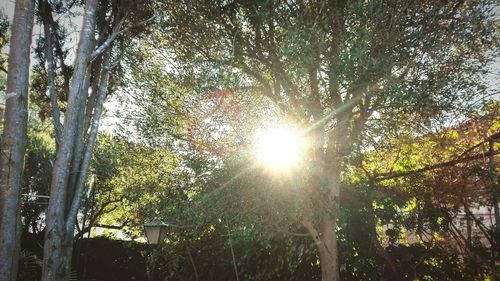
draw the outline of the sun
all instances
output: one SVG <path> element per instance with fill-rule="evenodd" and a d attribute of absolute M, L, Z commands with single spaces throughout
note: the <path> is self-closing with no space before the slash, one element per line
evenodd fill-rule
<path fill-rule="evenodd" d="M 257 155 L 260 162 L 269 167 L 274 169 L 281 170 L 288 168 L 295 165 L 300 161 L 304 147 L 304 143 L 303 139 L 298 131 L 292 128 L 286 127 L 281 127 L 257 133 Z"/>

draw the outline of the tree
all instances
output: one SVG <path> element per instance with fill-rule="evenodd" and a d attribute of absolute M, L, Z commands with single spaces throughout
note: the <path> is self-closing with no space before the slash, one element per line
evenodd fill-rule
<path fill-rule="evenodd" d="M 494 101 L 486 104 L 479 112 L 470 115 L 467 120 L 446 130 L 413 138 L 398 138 L 394 136 L 388 136 L 383 145 L 371 153 L 366 154 L 363 161 L 361 174 L 365 173 L 374 188 L 372 193 L 378 205 L 387 200 L 394 200 L 398 208 L 402 208 L 409 213 L 380 217 L 383 225 L 390 225 L 391 237 L 402 237 L 402 229 L 412 230 L 414 235 L 424 245 L 429 248 L 436 246 L 445 247 L 465 261 L 460 271 L 466 280 L 496 276 L 496 270 L 494 264 L 498 242 L 494 239 L 495 227 L 499 223 L 491 214 L 489 219 L 487 209 L 495 209 L 495 191 L 491 184 L 491 158 L 495 164 L 498 160 L 498 147 L 491 148 L 488 144 L 498 138 L 498 102 Z M 385 209 L 386 215 L 388 209 L 386 204 Z"/>
<path fill-rule="evenodd" d="M 61 68 L 64 81 L 70 81 L 64 77 L 67 72 L 65 68 L 58 27 L 52 16 L 53 6 L 47 1 L 39 1 L 39 8 L 44 26 L 45 41 L 44 56 L 47 63 L 46 76 L 46 86 L 49 94 L 54 132 L 57 148 L 56 157 L 52 173 L 49 204 L 46 214 L 43 273 L 42 280 L 65 280 L 70 271 L 74 231 L 77 217 L 86 185 L 86 181 L 105 100 L 109 93 L 109 79 L 112 69 L 114 41 L 119 35 L 128 30 L 137 32 L 136 24 L 140 25 L 146 22 L 138 20 L 145 15 L 150 16 L 150 10 L 138 9 L 133 2 L 87 0 L 84 7 L 83 21 L 72 71 L 70 84 L 64 84 L 63 93 L 67 98 L 64 113 L 64 123 L 61 124 L 59 102 L 56 84 L 55 60 L 56 54 Z M 135 23 L 126 25 L 126 20 Z"/>
<path fill-rule="evenodd" d="M 6 106 L 4 117 L 4 125 L 1 143 L 2 154 L 0 158 L 0 281 L 13 281 L 17 279 L 18 260 L 20 248 L 20 238 L 21 228 L 20 213 L 21 185 L 27 136 L 28 96 L 30 54 L 35 0 L 21 0 L 16 2 L 10 45 L 7 82 Z"/>
<path fill-rule="evenodd" d="M 8 18 L 2 13 L 0 13 L 0 47 L 3 48 L 8 44 L 9 38 L 8 33 L 10 24 Z M 1 56 L 0 54 L 0 70 L 5 74 L 5 78 L 3 75 L 2 78 L 2 88 L 6 87 L 5 86 L 5 79 L 6 75 L 8 72 L 6 68 L 7 58 L 3 53 Z M 3 111 L 2 114 L 3 116 Z"/>
<path fill-rule="evenodd" d="M 197 64 L 222 73 L 236 73 L 240 76 L 237 92 L 267 96 L 290 119 L 301 126 L 314 144 L 309 159 L 309 165 L 318 167 L 308 171 L 310 193 L 295 215 L 295 220 L 303 225 L 317 245 L 322 267 L 322 281 L 339 280 L 339 255 L 337 241 L 337 222 L 342 178 L 353 156 L 364 152 L 374 137 L 385 133 L 375 128 L 401 129 L 410 128 L 416 133 L 421 128 L 440 128 L 439 120 L 455 115 L 462 116 L 474 99 L 485 94 L 481 74 L 496 51 L 490 1 L 477 1 L 449 3 L 430 1 L 409 2 L 393 1 L 330 1 L 288 2 L 264 1 L 161 1 L 167 6 L 160 31 L 150 39 L 163 45 L 174 58 L 194 73 L 199 73 Z"/>

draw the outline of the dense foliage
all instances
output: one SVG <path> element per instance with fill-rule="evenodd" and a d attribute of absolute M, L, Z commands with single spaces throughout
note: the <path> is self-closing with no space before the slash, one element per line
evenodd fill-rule
<path fill-rule="evenodd" d="M 325 280 L 325 267 L 338 269 L 340 280 L 495 280 L 500 278 L 499 257 L 500 231 L 494 208 L 498 208 L 498 169 L 500 105 L 494 98 L 498 91 L 489 79 L 493 61 L 498 58 L 498 23 L 493 18 L 497 3 L 489 0 L 451 1 L 266 1 L 177 1 L 163 0 L 145 4 L 144 10 L 133 1 L 99 1 L 101 7 L 109 7 L 116 19 L 123 18 L 128 28 L 116 38 L 110 58 L 112 69 L 108 94 L 117 96 L 109 112 L 119 121 L 112 132 L 98 134 L 75 227 L 72 269 L 80 280 L 214 280 Z M 54 106 L 46 92 L 49 82 L 45 39 L 42 35 L 36 43 L 31 89 L 31 113 L 23 179 L 23 247 L 20 280 L 39 280 L 40 266 L 35 263 L 41 256 L 50 183 L 58 146 L 51 120 Z M 294 126 L 309 143 L 299 164 L 284 171 L 273 170 L 255 159 L 256 132 L 279 125 Z M 71 74 L 70 29 L 62 23 L 72 17 L 73 1 L 40 1 L 50 3 L 53 25 L 56 105 L 66 114 Z M 167 240 L 158 248 L 144 244 L 142 225 L 156 218 L 169 224 Z M 96 33 L 110 33 L 117 24 L 102 9 Z M 7 23 L 0 19 L 0 47 L 7 43 Z M 335 256 L 321 248 L 328 243 L 335 246 Z M 96 90 L 98 79 L 91 75 L 90 87 Z M 38 21 L 47 20 L 40 7 Z"/>

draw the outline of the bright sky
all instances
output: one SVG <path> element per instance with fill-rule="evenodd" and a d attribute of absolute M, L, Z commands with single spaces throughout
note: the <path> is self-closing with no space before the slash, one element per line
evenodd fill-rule
<path fill-rule="evenodd" d="M 82 16 L 76 16 L 74 17 L 64 17 L 63 24 L 68 30 L 71 30 L 70 36 L 71 44 L 68 46 L 75 47 L 76 50 L 77 37 L 79 33 L 79 27 L 82 21 Z M 14 12 L 15 4 L 15 0 L 0 0 L 0 12 L 1 12 L 8 17 L 10 23 L 12 23 Z M 32 47 L 35 47 L 36 38 L 40 36 L 43 31 L 41 25 L 36 24 L 36 21 L 34 26 L 33 33 L 34 37 L 32 41 Z M 8 54 L 8 46 L 2 50 L 2 53 Z M 70 59 L 74 59 L 71 57 L 70 55 Z"/>

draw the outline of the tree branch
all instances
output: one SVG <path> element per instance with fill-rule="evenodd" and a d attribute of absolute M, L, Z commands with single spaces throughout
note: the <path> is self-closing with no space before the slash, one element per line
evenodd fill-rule
<path fill-rule="evenodd" d="M 113 42 L 119 34 L 125 32 L 131 28 L 143 25 L 153 20 L 156 16 L 154 13 L 151 17 L 138 23 L 139 24 L 129 26 L 122 29 L 123 24 L 124 26 L 125 19 L 120 20 L 117 25 L 114 26 L 111 34 L 99 47 L 94 50 L 90 56 L 90 61 L 92 61 L 100 55 L 107 49 L 108 49 Z"/>
<path fill-rule="evenodd" d="M 500 150 L 496 150 L 498 151 L 486 152 L 470 156 L 462 157 L 448 161 L 435 164 L 424 167 L 419 169 L 415 169 L 415 170 L 396 173 L 389 173 L 376 175 L 374 181 L 382 181 L 406 176 L 413 175 L 428 171 L 437 169 L 451 166 L 468 161 L 480 159 L 490 155 L 496 155 L 500 154 Z M 487 138 L 489 139 L 500 134 L 498 132 Z M 479 146 L 474 146 L 477 147 Z"/>
<path fill-rule="evenodd" d="M 93 148 L 96 141 L 100 118 L 103 110 L 103 106 L 106 96 L 110 71 L 110 56 L 111 50 L 108 50 L 103 58 L 103 63 L 101 73 L 98 100 L 94 112 L 92 123 L 83 158 L 83 161 L 80 167 L 80 172 L 76 183 L 75 192 L 69 211 L 67 223 L 66 227 L 67 231 L 71 231 L 73 218 L 76 217 L 80 204 L 88 168 L 90 164 Z"/>
<path fill-rule="evenodd" d="M 308 231 L 314 242 L 318 245 L 322 244 L 321 238 L 320 235 L 314 226 L 311 221 L 305 218 L 302 218 L 300 222 Z"/>
<path fill-rule="evenodd" d="M 50 4 L 45 0 L 41 0 L 39 3 L 40 7 L 41 15 L 44 28 L 45 42 L 45 56 L 46 60 L 47 82 L 47 89 L 49 93 L 50 98 L 52 118 L 54 129 L 56 144 L 59 145 L 61 141 L 61 138 L 63 127 L 60 121 L 60 110 L 57 99 L 57 95 L 55 85 L 55 64 L 53 52 L 53 47 L 52 43 L 53 37 L 53 30 L 51 30 L 50 17 L 51 19 L 51 11 Z"/>
<path fill-rule="evenodd" d="M 106 50 L 121 32 L 125 31 L 125 29 L 123 30 L 121 29 L 123 25 L 125 20 L 121 19 L 113 28 L 111 35 L 98 47 L 94 50 L 90 56 L 90 62 L 97 58 L 100 55 Z"/>

